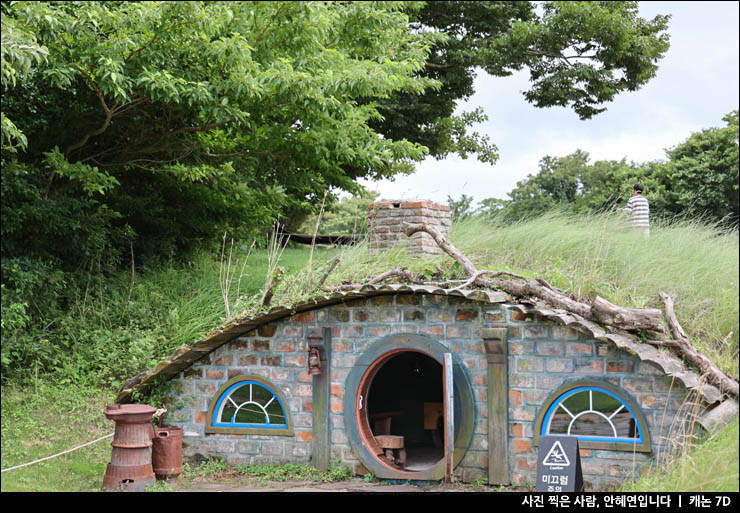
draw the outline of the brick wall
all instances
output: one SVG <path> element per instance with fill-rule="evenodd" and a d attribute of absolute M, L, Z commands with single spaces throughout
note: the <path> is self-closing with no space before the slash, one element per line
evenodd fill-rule
<path fill-rule="evenodd" d="M 358 358 L 374 343 L 388 334 L 415 333 L 428 336 L 449 348 L 463 364 L 474 394 L 475 428 L 469 449 L 454 473 L 467 483 L 488 474 L 487 366 L 481 332 L 483 328 L 508 327 L 509 435 L 510 476 L 515 484 L 535 483 L 537 452 L 534 442 L 535 419 L 545 399 L 560 385 L 581 378 L 599 378 L 623 389 L 640 406 L 650 428 L 654 456 L 667 438 L 676 438 L 668 433 L 686 398 L 686 390 L 649 365 L 605 342 L 585 338 L 574 330 L 495 305 L 485 304 L 462 298 L 433 295 L 388 295 L 363 299 L 301 313 L 273 323 L 225 344 L 184 372 L 174 382 L 167 422 L 184 428 L 184 455 L 221 456 L 235 463 L 275 462 L 309 462 L 311 449 L 312 387 L 306 368 L 308 328 L 332 327 L 331 456 L 362 473 L 362 466 L 348 443 L 344 422 L 343 402 L 346 378 Z M 203 434 L 208 406 L 219 387 L 234 375 L 256 373 L 280 387 L 288 402 L 296 433 L 291 437 Z M 581 449 L 584 478 L 589 487 L 601 488 L 616 484 L 647 461 L 651 454 L 616 451 Z"/>
<path fill-rule="evenodd" d="M 401 243 L 405 244 L 409 253 L 416 255 L 435 255 L 442 252 L 429 234 L 422 232 L 414 234 L 411 238 L 407 238 L 404 232 L 407 226 L 403 223 L 422 223 L 434 226 L 446 236 L 449 232 L 451 223 L 449 206 L 436 204 L 429 201 L 402 201 L 388 201 L 371 204 L 368 211 L 369 241 L 369 247 L 371 254 L 376 254 L 397 244 Z"/>

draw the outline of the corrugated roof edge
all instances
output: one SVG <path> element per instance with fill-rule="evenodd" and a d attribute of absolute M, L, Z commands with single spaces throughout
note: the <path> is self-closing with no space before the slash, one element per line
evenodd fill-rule
<path fill-rule="evenodd" d="M 367 285 L 357 291 L 337 292 L 315 298 L 309 301 L 298 303 L 292 307 L 277 306 L 259 315 L 230 321 L 220 329 L 213 331 L 191 346 L 182 345 L 174 353 L 154 367 L 126 381 L 116 399 L 116 403 L 128 403 L 136 390 L 143 391 L 158 381 L 171 379 L 201 358 L 231 340 L 270 322 L 296 314 L 352 300 L 381 295 L 406 294 L 419 294 L 457 296 L 488 304 L 499 304 L 505 308 L 527 314 L 537 314 L 544 318 L 575 329 L 595 339 L 611 343 L 618 348 L 636 356 L 642 361 L 656 367 L 667 375 L 680 381 L 686 388 L 695 392 L 708 406 L 716 406 L 723 400 L 723 394 L 718 388 L 705 382 L 700 375 L 686 367 L 682 361 L 674 355 L 661 352 L 653 346 L 641 343 L 637 337 L 628 333 L 616 332 L 564 310 L 554 309 L 542 303 L 538 303 L 528 299 L 514 298 L 502 292 L 478 290 L 456 290 L 420 285 L 392 284 L 379 286 Z M 722 421 L 713 419 L 721 416 L 711 414 L 711 410 L 700 423 L 705 429 L 710 430 Z M 723 410 L 733 412 L 737 417 L 738 403 L 731 398 L 723 403 Z"/>

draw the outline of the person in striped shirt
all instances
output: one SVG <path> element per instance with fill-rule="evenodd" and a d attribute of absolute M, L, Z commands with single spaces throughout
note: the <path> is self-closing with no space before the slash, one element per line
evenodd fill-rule
<path fill-rule="evenodd" d="M 642 230 L 647 238 L 649 235 L 649 201 L 642 195 L 643 189 L 642 185 L 638 183 L 634 185 L 632 196 L 628 201 L 626 207 L 620 210 L 630 214 L 632 219 L 631 226 L 635 229 Z"/>

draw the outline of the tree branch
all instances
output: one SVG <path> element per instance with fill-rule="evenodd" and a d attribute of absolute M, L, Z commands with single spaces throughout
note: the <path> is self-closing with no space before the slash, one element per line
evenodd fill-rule
<path fill-rule="evenodd" d="M 79 67 L 75 67 L 85 76 L 96 93 L 106 116 L 102 125 L 97 129 L 87 133 L 82 140 L 68 147 L 65 153 L 65 157 L 68 157 L 71 152 L 84 146 L 90 138 L 102 134 L 108 127 L 113 116 L 113 111 L 108 106 L 105 100 L 102 92 L 90 75 Z"/>
<path fill-rule="evenodd" d="M 727 375 L 705 356 L 694 348 L 685 332 L 679 323 L 675 314 L 674 307 L 674 298 L 663 292 L 660 292 L 660 296 L 663 300 L 665 308 L 666 318 L 670 328 L 679 345 L 680 352 L 686 359 L 699 368 L 702 373 L 706 374 L 708 380 L 723 392 L 731 395 L 737 398 L 739 393 L 739 386 L 738 381 Z"/>
<path fill-rule="evenodd" d="M 149 47 L 156 41 L 159 36 L 158 32 L 153 38 L 153 39 L 143 46 L 132 52 L 128 57 L 124 58 L 124 63 L 126 63 L 137 54 Z"/>
<path fill-rule="evenodd" d="M 661 311 L 656 309 L 634 309 L 617 307 L 597 296 L 592 305 L 577 301 L 563 294 L 543 280 L 527 279 L 522 276 L 514 275 L 519 281 L 503 280 L 484 277 L 485 272 L 480 272 L 468 258 L 450 243 L 442 233 L 434 227 L 424 224 L 414 224 L 406 223 L 408 227 L 405 234 L 409 237 L 418 232 L 423 231 L 431 235 L 439 247 L 459 263 L 468 276 L 473 278 L 472 283 L 488 288 L 497 288 L 517 296 L 533 296 L 543 300 L 556 307 L 576 314 L 584 318 L 605 324 L 609 324 L 622 329 L 645 329 L 660 332 L 664 331 L 661 321 Z M 608 304 L 612 308 L 605 308 Z"/>

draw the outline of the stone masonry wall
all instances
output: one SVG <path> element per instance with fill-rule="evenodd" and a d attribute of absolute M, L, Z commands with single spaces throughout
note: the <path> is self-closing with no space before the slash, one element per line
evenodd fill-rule
<path fill-rule="evenodd" d="M 363 474 L 363 467 L 348 443 L 344 425 L 343 404 L 346 379 L 355 362 L 370 345 L 389 334 L 416 333 L 430 337 L 448 347 L 464 365 L 473 390 L 475 425 L 473 438 L 465 456 L 454 472 L 466 483 L 487 475 L 488 462 L 487 413 L 487 364 L 481 334 L 482 328 L 508 327 L 509 473 L 514 484 L 535 483 L 537 451 L 533 441 L 535 419 L 544 401 L 559 385 L 585 377 L 605 380 L 620 388 L 637 402 L 648 422 L 653 444 L 653 454 L 581 449 L 584 479 L 590 489 L 615 485 L 658 452 L 659 445 L 669 436 L 669 431 L 687 393 L 658 370 L 606 342 L 583 338 L 577 331 L 500 306 L 481 303 L 462 298 L 436 295 L 387 295 L 352 301 L 298 314 L 270 324 L 223 345 L 174 379 L 167 424 L 183 427 L 185 457 L 199 454 L 205 457 L 221 456 L 231 462 L 243 464 L 262 462 L 310 462 L 312 431 L 312 384 L 306 369 L 308 328 L 332 327 L 331 456 Z M 294 437 L 204 434 L 208 406 L 220 386 L 234 376 L 249 373 L 261 375 L 281 389 L 288 402 L 295 429 Z"/>
<path fill-rule="evenodd" d="M 408 239 L 404 232 L 406 227 L 403 222 L 414 223 L 424 223 L 435 227 L 447 237 L 451 223 L 449 206 L 436 204 L 431 201 L 423 201 L 387 201 L 371 204 L 368 211 L 369 241 L 369 247 L 371 254 L 376 254 L 397 244 L 402 243 L 406 244 L 407 250 L 410 254 L 419 255 L 435 255 L 441 253 L 440 249 L 428 233 L 420 232 Z"/>

